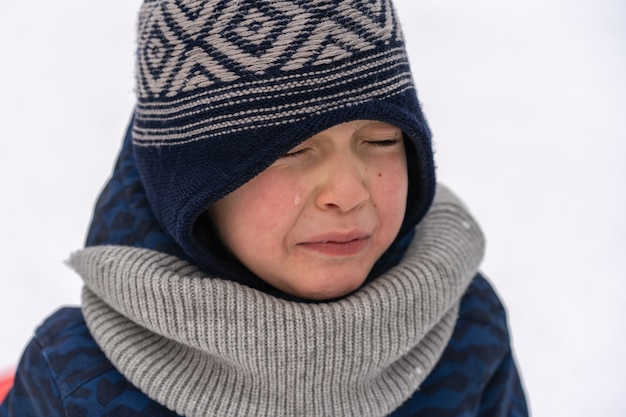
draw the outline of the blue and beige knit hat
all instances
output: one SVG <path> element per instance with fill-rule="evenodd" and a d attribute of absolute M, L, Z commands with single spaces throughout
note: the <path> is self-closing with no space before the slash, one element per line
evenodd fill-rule
<path fill-rule="evenodd" d="M 253 178 L 290 149 L 319 132 L 336 124 L 357 119 L 373 119 L 393 124 L 402 129 L 406 137 L 409 172 L 409 197 L 406 217 L 398 239 L 410 233 L 430 206 L 435 191 L 435 179 L 429 129 L 420 109 L 398 20 L 390 0 L 292 0 L 288 1 L 204 0 L 146 0 L 141 9 L 138 28 L 137 103 L 132 128 L 133 149 L 139 171 L 148 199 L 159 222 L 193 260 L 209 271 L 214 269 L 215 259 L 194 233 L 194 225 L 210 205 Z"/>

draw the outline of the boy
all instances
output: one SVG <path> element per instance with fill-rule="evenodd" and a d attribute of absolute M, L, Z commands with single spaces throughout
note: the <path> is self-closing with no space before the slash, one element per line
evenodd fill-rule
<path fill-rule="evenodd" d="M 142 5 L 138 28 L 137 105 L 112 177 L 98 200 L 85 249 L 74 254 L 69 262 L 85 282 L 81 309 L 62 309 L 44 322 L 23 355 L 13 389 L 0 409 L 1 416 L 111 415 L 190 416 L 524 416 L 528 413 L 510 348 L 504 310 L 489 285 L 477 272 L 485 244 L 478 226 L 459 201 L 443 187 L 436 187 L 429 129 L 419 107 L 397 18 L 389 1 L 220 1 L 152 0 Z"/>

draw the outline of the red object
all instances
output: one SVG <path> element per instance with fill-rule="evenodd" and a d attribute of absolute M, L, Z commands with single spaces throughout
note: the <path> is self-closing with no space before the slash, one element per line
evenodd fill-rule
<path fill-rule="evenodd" d="M 4 373 L 0 374 L 0 403 L 2 402 L 10 390 L 13 385 L 14 379 L 14 372 L 10 371 L 12 372 L 6 373 Z"/>

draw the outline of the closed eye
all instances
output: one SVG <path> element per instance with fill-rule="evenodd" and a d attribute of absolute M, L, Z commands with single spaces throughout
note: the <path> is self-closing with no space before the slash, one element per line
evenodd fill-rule
<path fill-rule="evenodd" d="M 372 145 L 375 146 L 386 147 L 393 146 L 399 144 L 401 140 L 399 139 L 389 139 L 387 140 L 377 140 L 367 141 L 367 143 Z"/>
<path fill-rule="evenodd" d="M 309 148 L 304 148 L 300 149 L 297 149 L 290 151 L 282 156 L 284 157 L 282 158 L 294 157 L 298 156 L 306 152 L 311 149 Z"/>

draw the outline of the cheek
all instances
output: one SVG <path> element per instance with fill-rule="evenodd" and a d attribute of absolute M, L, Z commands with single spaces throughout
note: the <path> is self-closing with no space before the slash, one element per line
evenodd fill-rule
<path fill-rule="evenodd" d="M 275 241 L 282 238 L 292 221 L 299 205 L 303 197 L 294 181 L 278 178 L 272 175 L 266 175 L 262 174 L 243 186 L 233 194 L 235 198 L 228 207 L 229 227 L 231 231 L 231 240 L 238 245 L 246 241 L 248 246 L 253 246 L 256 251 L 269 241 Z"/>
<path fill-rule="evenodd" d="M 376 205 L 383 209 L 385 214 L 391 218 L 395 222 L 402 222 L 405 214 L 408 189 L 408 176 L 406 167 L 406 163 L 402 160 L 394 160 L 392 163 L 383 165 L 377 170 L 375 179 L 378 199 L 377 197 Z"/>

